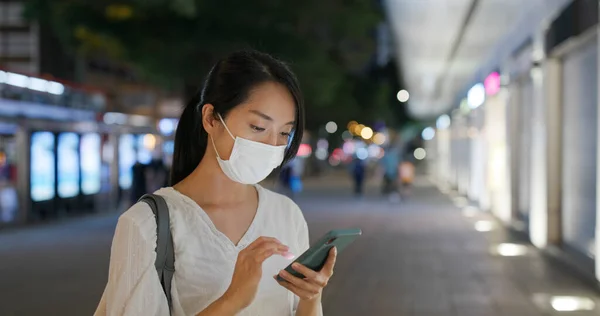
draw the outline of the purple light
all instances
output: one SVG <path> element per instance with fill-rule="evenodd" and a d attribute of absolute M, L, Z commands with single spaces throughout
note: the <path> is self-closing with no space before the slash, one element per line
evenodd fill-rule
<path fill-rule="evenodd" d="M 494 95 L 498 93 L 500 89 L 500 74 L 497 72 L 493 72 L 485 79 L 484 84 L 485 90 L 487 95 Z"/>

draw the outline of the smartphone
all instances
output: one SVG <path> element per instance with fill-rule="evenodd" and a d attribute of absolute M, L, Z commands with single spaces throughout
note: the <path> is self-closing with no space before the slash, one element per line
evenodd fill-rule
<path fill-rule="evenodd" d="M 285 268 L 286 271 L 295 276 L 300 278 L 304 278 L 304 276 L 293 269 L 291 265 L 295 262 L 299 263 L 315 271 L 320 271 L 323 267 L 328 257 L 331 248 L 336 247 L 338 254 L 340 253 L 358 237 L 363 233 L 359 228 L 353 228 L 351 229 L 342 229 L 330 231 L 321 238 L 311 247 Z M 278 275 L 277 279 L 281 281 L 286 281 Z"/>

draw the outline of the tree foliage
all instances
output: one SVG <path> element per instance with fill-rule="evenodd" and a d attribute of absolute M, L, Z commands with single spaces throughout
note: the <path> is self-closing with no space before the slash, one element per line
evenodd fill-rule
<path fill-rule="evenodd" d="M 26 7 L 26 16 L 39 22 L 44 27 L 51 27 L 65 46 L 72 51 L 88 55 L 101 54 L 127 61 L 146 79 L 170 88 L 188 85 L 199 86 L 205 74 L 216 59 L 233 50 L 244 48 L 252 48 L 266 51 L 289 62 L 299 78 L 306 98 L 308 121 L 314 127 L 326 120 L 334 120 L 344 124 L 348 120 L 365 114 L 374 115 L 373 111 L 385 113 L 392 88 L 369 82 L 363 71 L 375 51 L 374 27 L 383 19 L 374 0 L 305 0 L 299 1 L 265 0 L 242 1 L 238 0 L 124 0 L 120 1 L 100 0 L 30 0 Z"/>

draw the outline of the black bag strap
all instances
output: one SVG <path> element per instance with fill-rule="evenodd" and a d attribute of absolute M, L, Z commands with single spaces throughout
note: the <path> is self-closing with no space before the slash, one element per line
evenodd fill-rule
<path fill-rule="evenodd" d="M 168 206 L 165 200 L 162 196 L 154 194 L 146 194 L 138 201 L 147 203 L 150 207 L 155 215 L 157 227 L 156 258 L 155 265 L 162 287 L 167 299 L 170 312 L 172 307 L 171 284 L 175 269 L 174 263 L 175 259 L 172 235 L 171 236 L 169 211 Z"/>

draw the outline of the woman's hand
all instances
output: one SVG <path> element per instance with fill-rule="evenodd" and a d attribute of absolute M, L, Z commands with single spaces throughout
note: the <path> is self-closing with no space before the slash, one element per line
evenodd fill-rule
<path fill-rule="evenodd" d="M 293 255 L 289 252 L 289 248 L 276 239 L 268 237 L 260 237 L 246 248 L 239 253 L 236 263 L 235 268 L 230 286 L 223 296 L 222 299 L 235 306 L 236 310 L 240 311 L 250 305 L 255 297 L 262 274 L 262 265 L 265 260 L 273 255 L 280 255 L 288 258 Z"/>
<path fill-rule="evenodd" d="M 280 271 L 279 276 L 281 276 L 285 281 L 276 281 L 282 286 L 289 290 L 298 296 L 301 301 L 311 301 L 320 298 L 323 288 L 325 288 L 333 274 L 337 254 L 337 250 L 334 246 L 330 251 L 326 262 L 323 268 L 318 272 L 312 270 L 303 265 L 296 263 L 292 264 L 292 268 L 306 277 L 304 279 L 296 277 L 284 270 Z M 274 277 L 277 280 L 277 276 Z"/>

